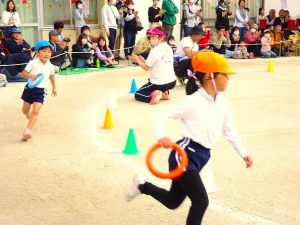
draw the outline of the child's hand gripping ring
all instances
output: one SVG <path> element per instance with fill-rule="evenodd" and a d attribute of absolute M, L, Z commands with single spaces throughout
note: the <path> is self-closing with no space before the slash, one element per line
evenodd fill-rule
<path fill-rule="evenodd" d="M 146 162 L 147 166 L 151 173 L 157 177 L 165 179 L 175 179 L 179 177 L 185 172 L 188 165 L 188 158 L 186 153 L 179 145 L 175 144 L 171 147 L 179 154 L 180 161 L 180 165 L 177 168 L 173 170 L 168 173 L 164 173 L 159 171 L 155 168 L 154 167 L 152 163 L 152 159 L 154 152 L 160 148 L 162 147 L 157 143 L 150 148 L 146 156 Z"/>
<path fill-rule="evenodd" d="M 37 79 L 33 80 L 29 80 L 28 83 L 28 88 L 31 89 L 32 89 L 38 86 L 44 79 L 44 75 L 43 73 L 39 73 L 37 76 Z"/>

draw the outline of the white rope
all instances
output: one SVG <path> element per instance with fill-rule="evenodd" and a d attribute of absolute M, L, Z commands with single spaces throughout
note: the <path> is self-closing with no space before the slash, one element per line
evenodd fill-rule
<path fill-rule="evenodd" d="M 91 52 L 75 52 L 67 51 L 69 52 L 64 52 L 55 56 L 51 57 L 51 59 L 52 59 L 68 54 L 91 54 Z M 292 39 L 294 40 L 289 40 L 277 42 L 273 42 L 273 45 L 278 44 L 280 44 L 288 41 L 289 42 L 296 42 L 300 41 L 300 39 Z M 10 67 L 15 66 L 26 65 L 29 63 L 21 63 L 19 64 L 14 64 L 4 65 L 0 65 L 0 67 Z M 126 49 L 130 49 L 136 47 L 136 45 L 133 45 L 135 46 L 124 48 L 111 50 L 112 52 L 121 51 Z M 246 44 L 246 46 L 258 46 L 262 44 L 260 43 L 256 43 L 252 44 Z M 211 42 L 208 44 L 212 45 L 221 45 L 218 43 L 213 43 Z M 148 46 L 142 46 L 145 48 L 150 48 L 154 47 L 150 45 Z M 101 51 L 101 53 L 106 53 L 111 51 Z M 221 46 L 226 46 L 229 44 L 226 44 L 222 43 Z M 206 46 L 207 44 L 198 44 L 201 46 Z M 238 45 L 236 44 L 231 44 L 234 45 Z"/>

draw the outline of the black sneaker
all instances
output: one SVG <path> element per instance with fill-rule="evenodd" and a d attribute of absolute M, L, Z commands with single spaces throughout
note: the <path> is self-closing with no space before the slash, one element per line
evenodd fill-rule
<path fill-rule="evenodd" d="M 110 64 L 105 67 L 109 68 L 113 68 L 115 67 L 111 64 Z"/>

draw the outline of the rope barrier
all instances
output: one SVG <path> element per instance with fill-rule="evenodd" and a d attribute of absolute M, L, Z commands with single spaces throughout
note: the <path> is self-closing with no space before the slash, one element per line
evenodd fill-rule
<path fill-rule="evenodd" d="M 52 57 L 50 58 L 52 59 L 68 54 L 91 54 L 91 52 L 76 52 L 66 51 L 62 53 Z M 292 39 L 294 40 L 289 40 L 277 42 L 273 42 L 273 45 L 277 44 L 281 44 L 287 42 L 296 42 L 300 41 L 300 39 Z M 0 67 L 10 67 L 23 65 L 27 65 L 29 63 L 20 63 L 18 64 L 12 64 L 4 65 L 0 65 Z M 117 49 L 111 50 L 112 52 L 121 51 L 126 49 L 130 49 L 136 47 L 136 45 L 135 45 L 131 47 Z M 246 44 L 246 46 L 256 46 L 263 45 L 260 43 L 255 43 L 251 44 Z M 208 44 L 212 45 L 221 45 L 218 43 L 213 43 L 211 42 Z M 226 46 L 229 44 L 223 43 L 222 42 L 221 46 Z M 150 46 L 144 46 L 142 47 L 148 48 L 152 48 L 151 44 Z M 106 53 L 111 51 L 101 51 L 101 53 Z M 199 44 L 201 47 L 201 45 L 206 46 L 207 44 Z M 234 44 L 237 45 L 239 44 Z"/>

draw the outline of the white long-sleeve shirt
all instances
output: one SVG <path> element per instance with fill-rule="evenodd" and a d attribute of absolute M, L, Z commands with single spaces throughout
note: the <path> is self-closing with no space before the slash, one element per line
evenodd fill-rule
<path fill-rule="evenodd" d="M 109 28 L 117 29 L 117 24 L 116 20 L 119 19 L 120 19 L 120 15 L 117 9 L 114 5 L 110 5 L 106 4 L 103 7 L 102 11 L 103 17 L 103 24 L 106 31 L 109 31 Z"/>
<path fill-rule="evenodd" d="M 2 23 L 5 25 L 9 26 L 13 26 L 13 25 L 17 26 L 21 25 L 21 21 L 18 13 L 16 12 L 9 12 L 5 10 L 4 9 L 2 16 Z M 9 24 L 9 21 L 10 19 L 14 21 L 14 24 Z"/>
<path fill-rule="evenodd" d="M 244 23 L 248 23 L 249 21 L 249 17 L 247 11 L 245 9 L 241 9 L 240 8 L 236 9 L 235 17 L 235 21 L 234 26 L 236 26 L 240 28 L 241 28 L 245 27 Z"/>
<path fill-rule="evenodd" d="M 234 127 L 233 117 L 230 105 L 226 98 L 222 94 L 218 93 L 215 101 L 203 88 L 201 88 L 193 94 L 185 96 L 181 100 L 160 112 L 155 119 L 155 131 L 157 139 L 168 136 L 167 133 L 167 123 L 168 119 L 176 119 L 181 120 L 182 126 L 182 136 L 189 138 L 205 147 L 209 149 L 216 145 L 218 139 L 221 134 L 227 139 L 241 157 L 249 156 L 241 140 Z"/>
<path fill-rule="evenodd" d="M 186 20 L 184 24 L 185 25 L 189 27 L 193 27 L 197 25 L 198 25 L 197 22 L 197 18 L 198 16 L 196 14 L 197 10 L 197 6 L 194 4 L 188 4 L 190 3 L 186 4 L 185 5 L 184 7 Z"/>
<path fill-rule="evenodd" d="M 86 25 L 85 20 L 87 17 L 87 16 L 85 12 L 86 11 L 84 11 L 77 9 L 74 12 L 75 24 L 75 28 L 80 28 L 85 25 Z"/>

